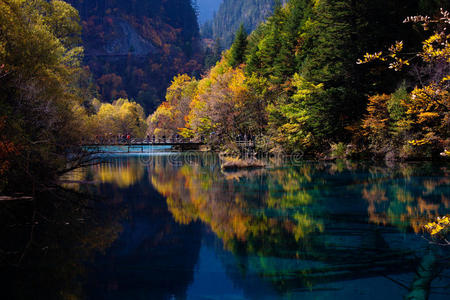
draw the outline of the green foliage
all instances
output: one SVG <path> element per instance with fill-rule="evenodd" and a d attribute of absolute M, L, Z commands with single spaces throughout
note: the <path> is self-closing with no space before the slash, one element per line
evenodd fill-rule
<path fill-rule="evenodd" d="M 266 23 L 261 25 L 255 33 L 253 33 L 250 39 L 249 52 L 247 56 L 246 66 L 247 74 L 256 73 L 261 76 L 271 79 L 271 81 L 277 81 L 275 77 L 276 73 L 275 71 L 280 65 L 275 63 L 279 54 L 282 41 L 280 37 L 282 33 L 282 24 L 284 24 L 286 20 L 286 15 L 285 10 L 278 6 L 271 17 L 267 21 Z"/>
<path fill-rule="evenodd" d="M 243 24 L 241 24 L 237 32 L 236 33 L 235 38 L 230 50 L 230 55 L 229 62 L 230 64 L 233 68 L 238 66 L 239 65 L 244 62 L 245 55 L 247 47 L 247 34 L 246 32 Z"/>
<path fill-rule="evenodd" d="M 315 137 L 311 131 L 313 127 L 318 125 L 315 118 L 320 114 L 320 107 L 313 105 L 323 92 L 323 84 L 315 85 L 307 81 L 299 75 L 295 73 L 292 84 L 296 89 L 295 94 L 289 98 L 283 98 L 276 104 L 272 104 L 268 106 L 269 116 L 269 126 L 274 131 L 273 135 L 276 142 L 282 145 L 287 151 L 292 152 L 299 150 L 303 150 L 315 144 Z M 316 110 L 310 110 L 313 106 Z"/>
<path fill-rule="evenodd" d="M 395 122 L 398 122 L 406 118 L 406 109 L 404 105 L 403 106 L 404 101 L 410 97 L 404 85 L 403 85 L 393 93 L 391 97 L 388 101 L 387 103 L 387 107 L 389 114 L 390 118 Z"/>
<path fill-rule="evenodd" d="M 184 132 L 190 136 L 199 138 L 218 133 L 217 143 L 224 145 L 237 136 L 244 134 L 256 135 L 271 148 L 288 152 L 303 150 L 313 153 L 323 153 L 329 150 L 330 145 L 349 145 L 344 152 L 360 153 L 363 149 L 383 154 L 401 148 L 410 153 L 404 141 L 419 123 L 423 130 L 412 142 L 420 144 L 424 141 L 443 144 L 446 130 L 444 124 L 449 79 L 442 78 L 441 71 L 433 73 L 431 69 L 445 70 L 447 66 L 435 60 L 436 53 L 440 53 L 436 43 L 445 37 L 436 35 L 425 41 L 423 47 L 429 50 L 426 59 L 433 60 L 436 65 L 426 70 L 418 68 L 425 78 L 440 78 L 433 85 L 414 89 L 412 94 L 406 89 L 420 83 L 409 76 L 405 84 L 395 91 L 405 74 L 391 74 L 379 65 L 367 65 L 357 64 L 358 58 L 363 56 L 367 48 L 372 49 L 404 36 L 418 45 L 421 38 L 419 32 L 401 24 L 406 14 L 422 8 L 428 12 L 435 13 L 432 9 L 443 1 L 421 2 L 403 0 L 394 2 L 378 0 L 373 1 L 327 0 L 316 1 L 306 0 L 292 0 L 280 5 L 273 5 L 274 13 L 245 39 L 242 25 L 230 50 L 224 53 L 222 59 L 199 83 L 199 89 L 192 99 L 187 125 Z M 431 103 L 426 101 L 427 95 L 437 101 Z M 436 86 L 446 86 L 436 93 Z M 416 46 L 405 46 L 412 52 Z M 433 111 L 438 105 L 439 113 Z"/>
<path fill-rule="evenodd" d="M 341 142 L 339 142 L 339 143 L 331 145 L 331 154 L 332 158 L 342 159 L 346 158 L 347 153 L 347 145 Z"/>

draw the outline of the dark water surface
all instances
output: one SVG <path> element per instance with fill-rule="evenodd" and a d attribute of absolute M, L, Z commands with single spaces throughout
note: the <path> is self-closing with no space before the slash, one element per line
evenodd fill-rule
<path fill-rule="evenodd" d="M 41 201 L 1 203 L 0 262 L 3 299 L 400 299 L 407 297 L 438 299 L 450 299 L 449 249 L 429 244 L 423 237 L 422 226 L 435 217 L 450 214 L 450 165 L 423 163 L 388 166 L 346 162 L 326 163 L 306 162 L 269 168 L 265 170 L 222 173 L 215 156 L 161 152 L 153 155 L 118 155 L 108 158 L 108 162 L 72 174 L 67 185 L 74 192 L 51 191 L 43 193 Z M 90 199 L 78 200 L 87 193 L 91 195 Z"/>

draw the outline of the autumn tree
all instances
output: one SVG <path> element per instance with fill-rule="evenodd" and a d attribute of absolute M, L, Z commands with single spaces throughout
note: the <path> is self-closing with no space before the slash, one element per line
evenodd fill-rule
<path fill-rule="evenodd" d="M 450 48 L 449 33 L 450 13 L 442 9 L 439 17 L 433 18 L 426 16 L 417 16 L 407 17 L 404 22 L 420 23 L 430 34 L 422 43 L 422 50 L 410 58 L 402 53 L 404 42 L 399 41 L 392 45 L 385 53 L 382 51 L 371 54 L 367 53 L 363 59 L 358 60 L 359 65 L 377 60 L 388 63 L 388 68 L 398 71 L 410 67 L 418 77 L 415 86 L 412 91 L 401 100 L 397 105 L 404 117 L 397 121 L 395 116 L 376 116 L 370 111 L 364 122 L 366 128 L 374 128 L 383 122 L 401 121 L 404 125 L 402 128 L 403 136 L 399 152 L 401 158 L 411 158 L 419 156 L 437 156 L 450 144 L 449 135 L 450 80 Z M 379 104 L 380 108 L 385 111 L 389 109 L 389 102 L 385 101 Z M 370 98 L 369 109 L 373 104 L 378 96 Z M 372 130 L 368 137 L 373 139 L 376 134 Z M 391 133 L 384 138 L 388 139 L 392 137 Z"/>
<path fill-rule="evenodd" d="M 0 7 L 0 81 L 0 117 L 3 121 L 2 135 L 20 151 L 9 157 L 11 168 L 4 174 L 8 179 L 8 183 L 3 189 L 3 193 L 20 192 L 33 193 L 46 182 L 53 181 L 64 171 L 82 162 L 77 154 L 83 153 L 80 147 L 83 126 L 73 113 L 72 108 L 81 102 L 72 77 L 79 72 L 83 50 L 79 45 L 81 30 L 77 11 L 65 2 L 56 0 L 50 2 L 42 0 L 31 1 L 11 0 L 0 0 Z"/>
<path fill-rule="evenodd" d="M 102 103 L 98 106 L 98 110 L 96 114 L 90 117 L 90 127 L 91 137 L 96 136 L 104 138 L 115 138 L 120 135 L 124 135 L 128 134 L 134 137 L 143 138 L 147 130 L 147 125 L 145 119 L 145 115 L 142 106 L 134 102 L 122 98 L 113 102 L 112 104 L 108 103 Z"/>
<path fill-rule="evenodd" d="M 152 115 L 150 115 L 147 121 L 149 125 L 149 133 L 159 138 L 164 136 L 168 137 L 176 135 L 180 133 L 179 131 L 186 126 L 187 117 L 190 111 L 190 104 L 197 91 L 197 80 L 185 74 L 174 77 L 171 85 L 168 89 L 166 95 L 166 101 L 162 103 Z"/>

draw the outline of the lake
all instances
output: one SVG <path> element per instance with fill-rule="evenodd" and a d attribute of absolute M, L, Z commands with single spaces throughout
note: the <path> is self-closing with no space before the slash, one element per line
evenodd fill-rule
<path fill-rule="evenodd" d="M 4 299 L 384 299 L 426 299 L 450 299 L 449 248 L 431 244 L 422 229 L 427 222 L 450 212 L 450 164 L 416 163 L 386 165 L 369 162 L 312 162 L 296 160 L 272 163 L 268 169 L 227 173 L 221 171 L 217 155 L 212 154 L 171 152 L 164 148 L 158 148 L 149 153 L 104 155 L 104 163 L 77 171 L 65 178 L 65 187 L 72 191 L 48 191 L 35 203 L 29 201 L 1 203 L 0 262 Z"/>

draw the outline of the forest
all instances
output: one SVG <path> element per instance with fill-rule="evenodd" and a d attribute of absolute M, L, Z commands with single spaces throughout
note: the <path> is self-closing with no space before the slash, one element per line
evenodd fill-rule
<path fill-rule="evenodd" d="M 98 100 L 93 83 L 88 80 L 92 75 L 83 63 L 84 51 L 82 44 L 82 28 L 78 11 L 67 2 L 58 0 L 44 1 L 0 0 L 0 7 L 0 190 L 1 194 L 17 196 L 24 195 L 33 195 L 39 191 L 48 190 L 58 182 L 61 175 L 76 168 L 93 163 L 94 158 L 82 146 L 97 136 L 115 136 L 126 134 L 137 136 L 144 136 L 147 128 L 143 107 L 134 101 L 122 98 L 109 103 Z"/>
<path fill-rule="evenodd" d="M 273 14 L 253 32 L 248 33 L 243 25 L 237 30 L 231 49 L 222 53 L 221 60 L 200 79 L 184 75 L 175 77 L 166 95 L 166 100 L 149 118 L 150 134 L 169 136 L 179 133 L 191 139 L 205 139 L 216 150 L 239 155 L 236 141 L 244 137 L 255 142 L 256 152 L 293 154 L 300 152 L 318 159 L 353 158 L 365 159 L 372 158 L 391 160 L 437 159 L 448 155 L 449 139 L 450 38 L 448 5 L 447 1 L 365 1 L 325 0 L 318 1 L 292 0 L 283 5 L 278 2 Z"/>
<path fill-rule="evenodd" d="M 360 298 L 447 299 L 449 294 L 450 172 L 450 4 L 448 0 L 244 0 L 224 0 L 211 24 L 216 32 L 209 38 L 200 34 L 195 0 L 0 0 L 0 240 L 0 267 L 5 288 L 1 295 L 6 299 L 205 299 L 230 297 L 238 299 L 345 299 Z"/>
<path fill-rule="evenodd" d="M 450 34 L 448 27 L 450 20 L 446 1 L 404 1 L 292 0 L 274 7 L 274 14 L 250 33 L 243 25 L 237 30 L 231 48 L 222 53 L 220 61 L 202 75 L 191 72 L 202 67 L 197 59 L 198 25 L 186 20 L 196 18 L 190 1 L 141 2 L 109 1 L 70 1 L 74 6 L 62 0 L 0 0 L 0 193 L 5 194 L 32 194 L 57 182 L 63 173 L 93 163 L 93 157 L 82 147 L 90 142 L 129 135 L 133 137 L 181 135 L 188 139 L 206 142 L 213 150 L 240 155 L 235 141 L 245 138 L 254 141 L 256 153 L 289 154 L 301 152 L 318 159 L 353 158 L 375 158 L 393 160 L 436 159 L 448 155 L 449 141 Z M 151 90 L 152 99 L 169 85 L 164 99 L 144 100 L 138 95 Z M 162 62 L 154 63 L 152 51 L 174 69 L 161 71 Z M 101 57 L 106 54 L 125 55 L 121 58 Z M 143 70 L 135 63 L 144 57 Z M 154 112 L 151 106 L 163 102 Z M 180 73 L 170 81 L 171 73 Z"/>

